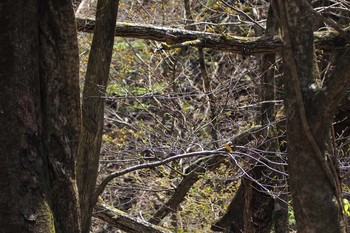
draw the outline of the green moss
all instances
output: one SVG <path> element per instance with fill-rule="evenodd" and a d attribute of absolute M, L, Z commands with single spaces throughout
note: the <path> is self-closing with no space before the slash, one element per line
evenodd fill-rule
<path fill-rule="evenodd" d="M 41 205 L 38 208 L 38 214 L 42 216 L 38 222 L 36 223 L 40 229 L 48 229 L 48 233 L 56 233 L 56 231 L 54 221 L 53 213 L 50 207 L 46 201 L 42 201 Z"/>

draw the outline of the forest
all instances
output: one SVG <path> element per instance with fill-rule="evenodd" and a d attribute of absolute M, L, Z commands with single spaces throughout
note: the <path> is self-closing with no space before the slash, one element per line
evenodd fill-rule
<path fill-rule="evenodd" d="M 350 55 L 350 2 L 346 0 L 56 0 L 29 0 L 24 3 L 18 0 L 5 0 L 0 6 L 0 25 L 4 32 L 0 36 L 0 127 L 0 232 L 95 233 L 179 233 L 224 232 L 229 233 L 350 232 Z"/>

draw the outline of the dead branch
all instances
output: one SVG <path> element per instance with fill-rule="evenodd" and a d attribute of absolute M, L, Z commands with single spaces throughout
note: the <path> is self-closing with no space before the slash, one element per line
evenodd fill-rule
<path fill-rule="evenodd" d="M 94 205 L 97 201 L 99 196 L 104 190 L 108 183 L 115 178 L 134 171 L 147 168 L 152 168 L 169 163 L 170 162 L 184 158 L 187 158 L 197 156 L 206 156 L 217 155 L 221 153 L 227 153 L 227 150 L 223 147 L 215 150 L 201 151 L 176 155 L 156 162 L 151 163 L 147 163 L 130 167 L 120 171 L 115 172 L 106 177 L 97 187 L 92 199 L 92 205 Z"/>
<path fill-rule="evenodd" d="M 102 220 L 117 228 L 122 230 L 128 233 L 137 233 L 141 232 L 146 233 L 172 233 L 172 231 L 149 223 L 141 219 L 137 219 L 133 217 L 122 211 L 107 205 L 100 200 L 95 207 L 95 211 L 93 214 L 93 216 Z"/>
<path fill-rule="evenodd" d="M 188 153 L 175 155 L 165 159 L 151 163 L 147 163 L 133 166 L 120 171 L 115 172 L 106 177 L 97 187 L 94 194 L 92 198 L 91 205 L 94 206 L 97 201 L 99 196 L 104 190 L 108 183 L 115 178 L 137 170 L 148 168 L 152 168 L 169 163 L 170 162 L 184 158 L 199 156 L 215 156 L 221 154 L 227 154 L 227 148 L 224 146 L 215 150 L 211 150 L 195 152 Z M 227 145 L 233 149 L 238 148 L 234 145 L 240 142 L 247 140 L 252 140 L 256 138 L 256 135 L 266 129 L 266 126 L 256 126 L 249 130 L 238 135 L 230 141 Z M 275 122 L 277 124 L 281 124 L 283 121 Z"/>
<path fill-rule="evenodd" d="M 180 183 L 176 188 L 175 191 L 166 203 L 164 203 L 162 207 L 156 211 L 156 212 L 149 221 L 154 224 L 159 224 L 159 222 L 171 212 L 176 212 L 178 206 L 185 198 L 188 192 L 194 184 L 198 181 L 200 177 L 199 175 L 204 172 L 209 167 L 213 169 L 220 165 L 224 161 L 216 156 L 210 158 L 205 161 L 199 161 L 190 166 L 187 170 L 188 175 L 184 177 Z M 266 127 L 262 127 L 256 126 L 249 130 L 242 133 L 238 135 L 229 142 L 229 146 L 235 149 L 238 149 L 233 145 L 243 145 L 248 143 L 256 138 L 258 134 L 262 134 Z"/>
<path fill-rule="evenodd" d="M 245 54 L 255 54 L 278 53 L 281 51 L 281 39 L 278 35 L 272 38 L 263 37 L 246 37 L 236 36 L 229 34 L 217 34 L 205 32 L 193 31 L 178 28 L 160 27 L 160 26 L 136 24 L 120 22 L 116 24 L 115 35 L 122 37 L 144 39 L 157 41 L 165 43 L 162 47 L 162 49 L 170 49 L 189 46 L 207 48 L 224 51 Z M 329 51 L 341 49 L 346 46 L 346 38 L 335 31 L 326 31 L 322 32 L 314 32 L 314 41 L 317 48 Z M 81 32 L 93 33 L 95 26 L 95 20 L 89 19 L 76 18 L 77 28 Z M 349 34 L 350 28 L 345 29 L 346 34 Z"/>

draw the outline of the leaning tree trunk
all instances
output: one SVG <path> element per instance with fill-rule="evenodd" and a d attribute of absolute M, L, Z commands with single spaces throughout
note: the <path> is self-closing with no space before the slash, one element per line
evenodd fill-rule
<path fill-rule="evenodd" d="M 332 164 L 326 153 L 326 144 L 329 139 L 329 131 L 336 108 L 350 82 L 350 75 L 347 71 L 350 64 L 350 52 L 349 47 L 341 52 L 337 58 L 335 70 L 326 78 L 323 86 L 318 88 L 315 83 L 317 75 L 314 59 L 313 30 L 313 19 L 305 6 L 309 1 L 280 0 L 279 5 L 281 24 L 283 35 L 283 56 L 285 75 L 284 79 L 285 93 L 285 105 L 287 121 L 288 161 L 288 167 L 290 186 L 294 210 L 297 222 L 298 233 L 327 232 L 342 232 L 341 221 L 341 203 L 339 182 L 338 177 Z"/>
<path fill-rule="evenodd" d="M 80 126 L 80 110 L 78 72 L 79 64 L 76 31 L 71 1 L 65 0 L 51 0 L 43 1 L 35 0 L 21 1 L 5 0 L 0 3 L 0 14 L 3 18 L 0 22 L 2 32 L 0 38 L 0 85 L 3 89 L 0 93 L 0 158 L 1 162 L 0 177 L 0 232 L 49 232 L 64 233 L 69 232 L 80 233 L 80 218 L 75 181 L 74 158 L 77 152 Z"/>
<path fill-rule="evenodd" d="M 97 200 L 92 199 L 95 190 L 99 163 L 99 158 L 102 139 L 104 116 L 104 98 L 102 98 L 106 90 L 109 75 L 110 65 L 114 40 L 114 34 L 119 0 L 99 0 L 97 5 L 96 20 L 96 25 L 90 53 L 83 93 L 82 110 L 82 132 L 79 147 L 79 155 L 77 159 L 77 179 L 82 216 L 82 232 L 88 233 L 90 229 L 91 219 L 93 208 Z"/>

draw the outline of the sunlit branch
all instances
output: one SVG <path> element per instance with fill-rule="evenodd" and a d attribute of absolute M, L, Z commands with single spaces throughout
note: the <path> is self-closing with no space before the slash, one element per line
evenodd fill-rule
<path fill-rule="evenodd" d="M 229 33 L 219 34 L 187 30 L 178 28 L 163 27 L 151 25 L 146 25 L 120 22 L 116 24 L 115 35 L 120 37 L 133 38 L 152 40 L 165 43 L 160 49 L 170 49 L 182 47 L 199 47 L 244 54 L 255 54 L 280 53 L 282 44 L 280 36 L 276 36 L 272 38 L 263 37 L 246 37 L 236 36 Z M 322 32 L 314 32 L 314 41 L 317 48 L 327 50 L 335 50 L 344 48 L 346 45 L 346 38 L 335 31 L 326 31 Z M 93 33 L 95 25 L 95 21 L 91 19 L 87 19 L 77 18 L 76 21 L 78 30 L 82 32 Z M 344 30 L 348 35 L 350 29 Z"/>

